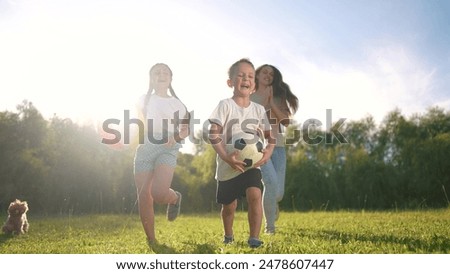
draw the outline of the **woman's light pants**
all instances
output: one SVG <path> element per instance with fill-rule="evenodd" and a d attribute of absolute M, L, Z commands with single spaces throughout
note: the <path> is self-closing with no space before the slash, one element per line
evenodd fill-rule
<path fill-rule="evenodd" d="M 266 164 L 261 167 L 263 183 L 264 184 L 263 201 L 264 214 L 266 221 L 265 228 L 266 232 L 275 232 L 275 222 L 277 218 L 278 202 L 282 200 L 284 194 L 285 188 L 286 159 L 286 151 L 284 147 L 275 147 L 272 155 L 270 160 Z"/>

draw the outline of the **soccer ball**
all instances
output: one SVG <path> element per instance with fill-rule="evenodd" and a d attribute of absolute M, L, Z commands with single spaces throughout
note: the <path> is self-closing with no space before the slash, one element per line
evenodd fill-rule
<path fill-rule="evenodd" d="M 251 133 L 243 132 L 232 137 L 232 143 L 233 147 L 232 150 L 238 150 L 239 152 L 237 158 L 245 163 L 245 168 L 249 168 L 253 167 L 255 163 L 262 159 L 263 155 L 262 151 L 263 149 L 263 143 L 258 135 L 253 134 Z"/>

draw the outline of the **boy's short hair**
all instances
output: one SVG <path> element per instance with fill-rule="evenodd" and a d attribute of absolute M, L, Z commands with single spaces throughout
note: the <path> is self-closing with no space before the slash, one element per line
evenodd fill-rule
<path fill-rule="evenodd" d="M 242 58 L 236 62 L 229 68 L 228 73 L 230 80 L 236 71 L 240 63 L 246 63 L 252 66 L 253 69 L 255 69 L 255 68 L 252 62 L 247 58 Z"/>

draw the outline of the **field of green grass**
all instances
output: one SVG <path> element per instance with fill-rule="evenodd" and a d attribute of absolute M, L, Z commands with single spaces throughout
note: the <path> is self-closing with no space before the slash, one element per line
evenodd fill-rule
<path fill-rule="evenodd" d="M 282 212 L 278 224 L 278 229 L 275 235 L 260 234 L 264 244 L 262 248 L 252 249 L 247 246 L 248 228 L 246 212 L 238 212 L 234 223 L 235 243 L 226 246 L 222 242 L 222 226 L 219 214 L 191 215 L 182 215 L 174 222 L 168 222 L 162 214 L 156 216 L 156 228 L 159 245 L 151 248 L 147 245 L 142 227 L 137 214 L 125 215 L 106 215 L 39 217 L 29 216 L 30 230 L 28 234 L 17 236 L 0 234 L 0 253 L 5 254 L 137 254 L 160 253 L 196 254 L 370 254 L 450 254 L 450 210 L 439 210 L 395 212 L 309 212 L 303 213 L 295 212 Z M 5 216 L 1 216 L 3 221 Z"/>

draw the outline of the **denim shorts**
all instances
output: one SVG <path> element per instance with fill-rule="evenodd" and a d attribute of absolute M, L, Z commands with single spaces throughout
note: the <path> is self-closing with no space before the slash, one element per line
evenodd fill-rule
<path fill-rule="evenodd" d="M 150 172 L 154 170 L 158 165 L 168 165 L 172 167 L 176 167 L 177 161 L 177 157 L 181 144 L 176 144 L 171 147 L 167 147 L 167 146 L 163 144 L 158 144 L 146 143 L 138 146 L 136 150 L 134 161 L 134 174 L 145 172 Z"/>

